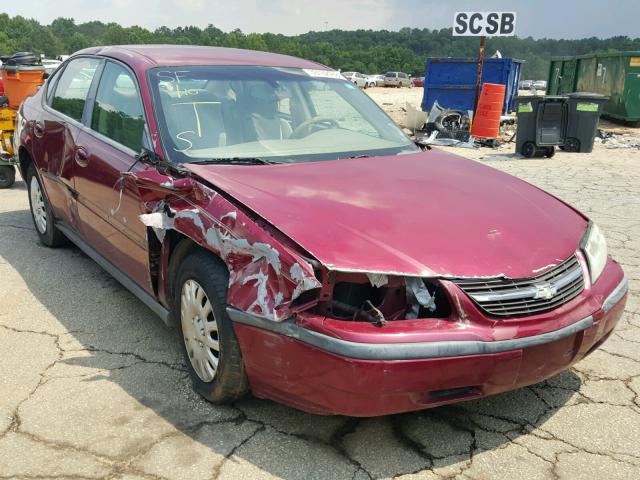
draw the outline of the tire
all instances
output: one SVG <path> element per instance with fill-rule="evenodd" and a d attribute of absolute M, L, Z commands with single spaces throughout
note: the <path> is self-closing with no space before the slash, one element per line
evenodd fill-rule
<path fill-rule="evenodd" d="M 174 316 L 178 321 L 182 349 L 192 382 L 195 391 L 209 401 L 216 404 L 230 403 L 243 397 L 250 390 L 240 348 L 231 319 L 227 315 L 226 302 L 229 277 L 227 269 L 221 261 L 208 252 L 198 251 L 187 256 L 178 267 L 175 278 L 172 307 Z M 209 364 L 210 360 L 217 359 L 217 365 Z M 217 352 L 212 345 L 218 342 Z M 189 302 L 189 298 L 195 298 L 195 302 Z M 211 345 L 205 345 L 206 341 L 212 341 Z M 202 299 L 198 301 L 200 294 Z"/>
<path fill-rule="evenodd" d="M 571 137 L 567 138 L 564 145 L 564 149 L 569 152 L 579 152 L 581 147 L 581 144 L 579 139 L 574 137 Z"/>
<path fill-rule="evenodd" d="M 529 158 L 533 158 L 536 153 L 536 147 L 534 143 L 532 142 L 525 142 L 521 149 L 521 153 L 524 157 Z"/>
<path fill-rule="evenodd" d="M 8 165 L 0 165 L 0 189 L 6 189 L 11 187 L 15 182 L 15 167 Z"/>
<path fill-rule="evenodd" d="M 56 228 L 55 221 L 49 202 L 33 163 L 28 166 L 27 175 L 27 184 L 29 196 L 29 202 L 32 219 L 37 233 L 41 243 L 46 246 L 52 248 L 66 245 L 68 241 L 61 231 Z"/>
<path fill-rule="evenodd" d="M 550 158 L 552 158 L 555 154 L 555 147 L 551 146 L 545 148 L 545 152 L 544 153 L 545 157 Z"/>

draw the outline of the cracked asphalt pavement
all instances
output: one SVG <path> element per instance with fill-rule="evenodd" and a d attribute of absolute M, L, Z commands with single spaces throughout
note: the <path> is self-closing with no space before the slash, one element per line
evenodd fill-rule
<path fill-rule="evenodd" d="M 31 221 L 25 184 L 21 180 L 11 189 L 0 192 L 0 478 L 215 479 L 219 478 L 352 479 L 520 478 L 535 479 L 638 479 L 640 473 L 640 152 L 620 157 L 615 150 L 598 149 L 591 155 L 559 153 L 554 159 L 522 160 L 505 151 L 459 149 L 461 153 L 518 176 L 556 194 L 591 216 L 605 232 L 612 255 L 622 263 L 630 280 L 630 296 L 624 316 L 614 334 L 599 350 L 566 372 L 537 385 L 486 399 L 414 413 L 369 419 L 314 416 L 264 400 L 248 398 L 231 406 L 212 406 L 192 392 L 175 331 L 167 330 L 155 315 L 75 247 L 51 250 L 40 245 Z"/>

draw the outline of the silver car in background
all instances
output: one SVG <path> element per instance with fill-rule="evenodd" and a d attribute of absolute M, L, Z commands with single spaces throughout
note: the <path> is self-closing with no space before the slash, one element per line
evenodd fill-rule
<path fill-rule="evenodd" d="M 368 84 L 366 77 L 362 74 L 358 72 L 343 72 L 342 75 L 344 78 L 362 88 L 367 88 Z"/>
<path fill-rule="evenodd" d="M 536 80 L 538 81 L 533 81 L 532 88 L 534 90 L 542 91 L 546 91 L 547 87 L 547 81 L 543 80 Z"/>
<path fill-rule="evenodd" d="M 388 72 L 385 74 L 385 78 L 384 87 L 396 87 L 398 88 L 403 87 L 412 87 L 412 83 L 409 75 L 405 73 L 401 72 Z"/>

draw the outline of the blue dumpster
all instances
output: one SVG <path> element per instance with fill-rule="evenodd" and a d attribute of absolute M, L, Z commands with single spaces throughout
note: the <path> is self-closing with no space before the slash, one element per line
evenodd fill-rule
<path fill-rule="evenodd" d="M 422 104 L 422 110 L 428 112 L 436 100 L 441 107 L 459 110 L 473 110 L 475 97 L 475 87 L 477 75 L 477 58 L 447 57 L 449 58 L 428 58 L 425 67 L 424 94 Z M 518 85 L 521 67 L 523 61 L 510 58 L 485 58 L 483 66 L 482 82 L 504 84 L 506 88 L 503 109 L 504 114 L 511 112 L 515 109 L 515 98 L 518 92 Z"/>

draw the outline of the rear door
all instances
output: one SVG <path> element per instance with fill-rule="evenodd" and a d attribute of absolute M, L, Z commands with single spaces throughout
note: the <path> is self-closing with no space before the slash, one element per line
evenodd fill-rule
<path fill-rule="evenodd" d="M 136 154 L 141 151 L 145 126 L 145 117 L 135 75 L 123 64 L 108 60 L 104 66 L 90 106 L 91 110 L 86 123 L 88 128 L 81 132 L 77 142 L 78 156 L 73 168 L 81 234 L 91 246 L 148 292 L 153 293 L 149 272 L 149 262 L 146 229 L 137 217 L 141 212 L 141 200 L 133 181 L 123 173 L 140 171 L 144 166 L 136 162 Z"/>
<path fill-rule="evenodd" d="M 73 178 L 73 170 L 75 151 L 75 144 L 82 127 L 87 97 L 101 61 L 95 58 L 81 57 L 70 61 L 63 70 L 53 77 L 53 83 L 48 83 L 41 116 L 34 123 L 35 153 L 42 180 L 55 217 L 77 229 L 75 207 L 75 186 Z"/>

